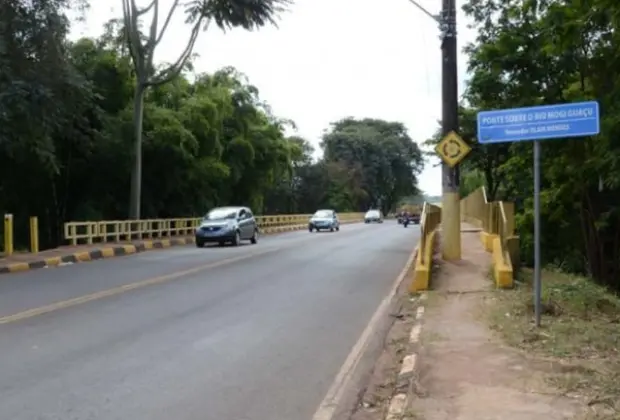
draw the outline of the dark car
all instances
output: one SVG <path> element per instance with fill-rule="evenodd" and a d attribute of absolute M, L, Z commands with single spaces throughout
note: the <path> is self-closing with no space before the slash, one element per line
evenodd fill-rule
<path fill-rule="evenodd" d="M 308 228 L 309 232 L 318 231 L 322 230 L 339 231 L 340 226 L 338 217 L 335 211 L 330 209 L 316 211 L 309 221 Z"/>
<path fill-rule="evenodd" d="M 259 233 L 257 223 L 251 210 L 246 207 L 221 207 L 212 209 L 202 220 L 200 226 L 196 229 L 195 236 L 195 240 L 196 246 L 202 248 L 207 243 L 217 243 L 221 245 L 228 243 L 238 246 L 242 240 L 248 240 L 253 244 L 257 244 Z"/>

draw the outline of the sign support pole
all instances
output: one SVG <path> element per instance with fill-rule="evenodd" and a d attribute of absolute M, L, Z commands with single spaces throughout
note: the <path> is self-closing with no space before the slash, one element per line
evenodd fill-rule
<path fill-rule="evenodd" d="M 541 212 L 540 208 L 541 172 L 540 164 L 541 152 L 540 140 L 533 141 L 534 151 L 533 161 L 534 167 L 534 297 L 535 323 L 536 327 L 541 327 L 541 298 L 542 290 L 541 267 Z"/>
<path fill-rule="evenodd" d="M 440 18 L 442 61 L 442 134 L 445 138 L 451 131 L 459 132 L 458 109 L 457 47 L 456 8 L 455 0 L 443 0 Z M 461 260 L 460 211 L 459 189 L 460 177 L 458 164 L 453 167 L 444 162 L 442 166 L 442 215 L 441 219 L 442 235 L 442 253 L 445 260 Z"/>
<path fill-rule="evenodd" d="M 600 116 L 599 103 L 595 101 L 580 102 L 535 106 L 498 110 L 482 111 L 477 114 L 477 130 L 479 142 L 483 144 L 510 143 L 516 142 L 533 141 L 534 191 L 534 304 L 536 327 L 540 327 L 542 311 L 541 246 L 541 207 L 540 203 L 541 179 L 541 149 L 540 140 L 583 138 L 600 134 Z"/>

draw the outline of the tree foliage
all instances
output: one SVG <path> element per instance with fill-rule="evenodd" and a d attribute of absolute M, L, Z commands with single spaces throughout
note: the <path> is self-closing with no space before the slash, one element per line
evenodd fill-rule
<path fill-rule="evenodd" d="M 533 212 L 532 144 L 484 145 L 477 144 L 473 128 L 474 114 L 479 110 L 550 104 L 594 99 L 599 101 L 602 115 L 601 134 L 593 137 L 543 142 L 542 178 L 543 258 L 568 270 L 588 274 L 604 284 L 620 289 L 620 89 L 617 84 L 620 55 L 620 4 L 609 0 L 582 2 L 559 0 L 468 0 L 463 10 L 473 19 L 477 34 L 476 40 L 466 48 L 470 78 L 461 114 L 464 137 L 474 146 L 474 151 L 463 166 L 464 173 L 482 174 L 487 188 L 498 198 L 515 200 L 521 210 L 518 221 L 525 257 L 531 260 Z"/>
<path fill-rule="evenodd" d="M 160 9 L 160 0 L 148 0 L 148 4 L 142 7 L 138 5 L 138 0 L 122 0 L 123 12 L 122 29 L 136 77 L 136 88 L 134 93 L 133 114 L 134 142 L 134 164 L 131 175 L 131 190 L 129 214 L 132 219 L 140 219 L 142 199 L 142 177 L 144 106 L 145 93 L 147 88 L 166 84 L 176 78 L 189 62 L 194 50 L 194 46 L 202 29 L 207 30 L 212 22 L 222 29 L 240 27 L 249 30 L 258 28 L 268 23 L 275 24 L 277 16 L 290 4 L 290 0 L 193 0 L 183 3 L 179 0 L 173 0 L 171 6 L 167 11 Z M 186 23 L 190 24 L 190 34 L 174 63 L 157 68 L 154 61 L 155 51 L 166 33 L 172 18 L 179 8 L 186 14 Z M 143 31 L 144 17 L 150 15 L 148 30 Z"/>
<path fill-rule="evenodd" d="M 204 214 L 211 206 L 239 204 L 251 206 L 257 214 L 308 213 L 320 207 L 332 207 L 339 211 L 362 211 L 380 202 L 383 207 L 416 189 L 416 174 L 422 169 L 419 151 L 401 124 L 377 120 L 345 120 L 334 123 L 323 139 L 325 157 L 317 160 L 309 140 L 286 134 L 294 127 L 291 121 L 276 116 L 260 97 L 258 89 L 238 70 L 228 66 L 212 74 L 198 74 L 190 79 L 182 73 L 168 83 L 151 87 L 144 96 L 143 173 L 143 218 L 188 217 Z M 50 0 L 21 1 L 13 0 L 1 4 L 0 27 L 3 52 L 0 76 L 0 213 L 15 214 L 16 238 L 22 247 L 27 241 L 27 216 L 39 216 L 42 246 L 56 246 L 62 241 L 62 223 L 73 220 L 106 220 L 126 218 L 134 147 L 133 103 L 137 82 L 130 53 L 123 42 L 120 22 L 109 22 L 101 38 L 67 42 L 68 23 L 62 12 L 68 4 Z"/>

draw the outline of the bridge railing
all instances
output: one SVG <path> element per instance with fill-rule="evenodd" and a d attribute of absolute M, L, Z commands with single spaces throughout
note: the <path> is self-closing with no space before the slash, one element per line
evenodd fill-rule
<path fill-rule="evenodd" d="M 425 202 L 423 208 L 420 221 L 421 229 L 421 234 L 415 263 L 415 267 L 412 281 L 409 287 L 409 291 L 413 293 L 428 289 L 430 284 L 432 271 L 432 260 L 435 243 L 435 235 L 441 222 L 441 207 Z"/>
<path fill-rule="evenodd" d="M 506 201 L 489 201 L 486 189 L 481 187 L 462 199 L 460 204 L 462 220 L 482 229 L 481 240 L 486 250 L 494 255 L 493 259 L 496 281 L 499 287 L 512 287 L 513 278 L 518 269 L 520 259 L 519 254 L 519 238 L 515 233 L 515 212 L 514 203 Z"/>
<path fill-rule="evenodd" d="M 439 226 L 441 222 L 441 207 L 425 202 L 423 208 L 420 221 L 421 227 L 420 250 L 425 250 L 430 247 L 431 235 Z M 424 264 L 428 262 L 427 257 L 425 252 L 420 252 L 420 261 Z"/>
<path fill-rule="evenodd" d="M 202 218 L 192 218 L 155 219 L 133 220 L 115 220 L 68 222 L 64 224 L 64 239 L 72 245 L 128 241 L 146 239 L 168 238 L 180 236 L 192 235 L 201 222 Z M 295 214 L 293 215 L 277 215 L 255 216 L 260 230 L 267 232 L 283 230 L 293 230 L 285 228 L 304 228 L 307 224 L 310 214 Z M 363 220 L 363 213 L 342 213 L 338 215 L 341 223 L 349 223 Z"/>

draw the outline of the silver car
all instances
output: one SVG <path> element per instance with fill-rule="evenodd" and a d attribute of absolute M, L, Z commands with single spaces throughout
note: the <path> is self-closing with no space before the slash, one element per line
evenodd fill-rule
<path fill-rule="evenodd" d="M 195 232 L 195 240 L 196 246 L 201 248 L 207 243 L 216 243 L 223 245 L 228 242 L 236 246 L 240 245 L 241 240 L 248 240 L 253 244 L 257 243 L 259 234 L 258 227 L 256 220 L 250 209 L 246 207 L 222 207 L 212 209 L 202 220 L 200 225 Z"/>
<path fill-rule="evenodd" d="M 308 226 L 309 233 L 310 232 L 323 230 L 338 231 L 340 226 L 338 217 L 335 211 L 330 209 L 325 209 L 316 211 L 314 215 L 310 218 Z"/>

